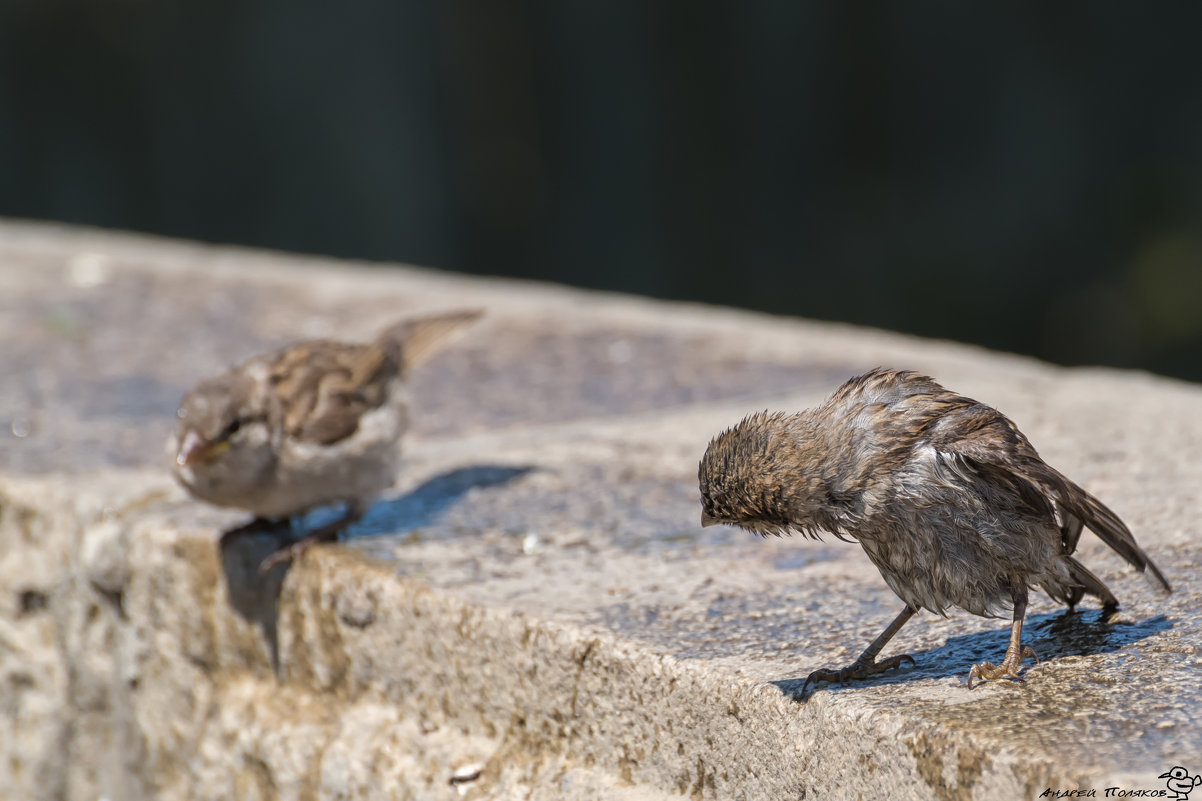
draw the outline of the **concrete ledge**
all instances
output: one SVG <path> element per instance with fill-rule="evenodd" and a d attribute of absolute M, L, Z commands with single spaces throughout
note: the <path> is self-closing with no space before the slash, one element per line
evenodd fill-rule
<path fill-rule="evenodd" d="M 15 737 L 0 741 L 0 783 L 21 798 L 990 798 L 1034 798 L 1046 789 L 1163 788 L 1156 776 L 1176 764 L 1202 771 L 1202 650 L 1197 583 L 1202 392 L 1189 385 L 1118 371 L 1069 371 L 969 348 L 841 327 L 404 269 L 370 269 L 72 229 L 0 224 L 0 337 L 17 345 L 0 357 L 8 382 L 0 391 L 0 423 L 18 433 L 0 449 L 0 702 Z M 710 435 L 751 408 L 808 406 L 848 375 L 879 363 L 913 366 L 1008 412 L 1049 459 L 1116 507 L 1179 590 L 1165 601 L 1092 540 L 1082 557 L 1123 600 L 1127 621 L 1105 627 L 1091 610 L 1068 618 L 1042 597 L 1031 609 L 1033 644 L 1043 659 L 1025 684 L 995 684 L 969 693 L 961 683 L 970 663 L 1005 649 L 1002 621 L 916 618 L 895 643 L 918 658 L 917 669 L 795 700 L 799 679 L 816 667 L 849 660 L 899 606 L 858 549 L 837 542 L 757 541 L 735 531 L 696 528 L 695 463 Z M 237 519 L 186 500 L 157 465 L 174 401 L 195 376 L 298 335 L 364 334 L 399 311 L 465 304 L 488 306 L 489 323 L 415 378 L 418 420 L 397 494 L 376 506 L 346 545 L 318 549 L 261 580 L 251 570 L 271 543 L 262 537 L 221 553 L 215 532 Z"/>
<path fill-rule="evenodd" d="M 867 792 L 919 798 L 938 792 L 1028 795 L 1031 788 L 1071 777 L 1046 758 L 1034 763 L 1016 754 L 997 754 L 945 726 L 917 723 L 903 712 L 837 702 L 830 692 L 798 705 L 774 686 L 674 658 L 612 635 L 459 601 L 341 547 L 315 551 L 286 573 L 258 582 L 253 571 L 266 546 L 219 553 L 209 537 L 170 530 L 150 511 L 111 511 L 79 529 L 73 543 L 49 533 L 63 530 L 40 509 L 70 509 L 68 494 L 34 484 L 6 486 L 2 537 L 33 531 L 42 542 L 59 538 L 58 553 L 87 554 L 98 538 L 123 541 L 125 583 L 111 589 L 112 568 L 74 559 L 62 564 L 43 611 L 24 616 L 26 631 L 58 628 L 66 677 L 52 672 L 29 676 L 78 717 L 44 753 L 27 755 L 28 764 L 49 763 L 64 740 L 81 753 L 104 757 L 98 763 L 73 764 L 60 787 L 66 795 L 84 797 L 96 784 L 121 797 L 241 798 L 418 796 L 460 797 L 449 781 L 458 769 L 480 766 L 477 792 L 489 797 L 648 797 L 789 797 Z M 47 785 L 6 777 L 36 798 Z M 33 722 L 18 720 L 18 730 L 32 730 Z"/>

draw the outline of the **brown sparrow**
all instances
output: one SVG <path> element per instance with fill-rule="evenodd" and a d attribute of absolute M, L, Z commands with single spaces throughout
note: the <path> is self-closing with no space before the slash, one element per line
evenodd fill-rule
<path fill-rule="evenodd" d="M 797 532 L 815 539 L 822 530 L 844 540 L 858 542 L 906 607 L 849 667 L 812 672 L 801 692 L 812 682 L 865 678 L 914 660 L 906 654 L 875 660 L 882 648 L 919 608 L 943 615 L 952 606 L 986 617 L 1010 606 L 1013 620 L 1009 647 L 1001 664 L 975 664 L 967 679 L 1018 678 L 1022 661 L 1035 653 L 1021 641 L 1029 588 L 1039 587 L 1072 609 L 1085 593 L 1099 598 L 1106 614 L 1119 607 L 1116 597 L 1093 573 L 1071 556 L 1085 526 L 1164 591 L 1172 589 L 1114 512 L 1045 462 L 1012 422 L 993 408 L 947 390 L 928 377 L 909 372 L 878 369 L 843 383 L 820 407 L 796 414 L 762 412 L 748 417 L 710 442 L 699 467 L 703 527 L 724 522 L 764 535 Z"/>
<path fill-rule="evenodd" d="M 305 341 L 254 358 L 197 384 L 180 402 L 177 428 L 168 445 L 175 478 L 192 496 L 215 505 L 246 510 L 256 516 L 252 522 L 225 533 L 223 542 L 231 536 L 277 525 L 321 505 L 345 504 L 345 515 L 270 555 L 260 569 L 290 560 L 312 543 L 331 539 L 362 516 L 374 498 L 394 483 L 399 466 L 401 438 L 407 427 L 407 395 L 404 384 L 408 371 L 431 355 L 447 336 L 478 318 L 482 312 L 471 309 L 401 321 L 385 329 L 373 342 L 360 344 L 326 340 Z"/>

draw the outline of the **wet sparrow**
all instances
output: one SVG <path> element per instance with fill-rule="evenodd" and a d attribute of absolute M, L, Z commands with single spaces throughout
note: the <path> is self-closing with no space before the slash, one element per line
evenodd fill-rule
<path fill-rule="evenodd" d="M 1035 653 L 1021 641 L 1029 588 L 1038 587 L 1071 608 L 1087 593 L 1099 598 L 1105 611 L 1116 609 L 1119 601 L 1096 576 L 1071 556 L 1085 526 L 1166 593 L 1170 586 L 1114 512 L 1045 462 L 1013 423 L 995 409 L 947 390 L 929 378 L 912 372 L 878 369 L 845 382 L 818 408 L 796 414 L 760 413 L 748 417 L 710 442 L 699 468 L 703 526 L 726 522 L 763 535 L 797 532 L 816 539 L 819 530 L 860 544 L 893 590 L 906 607 L 858 659 L 844 669 L 815 671 L 805 683 L 863 678 L 899 666 L 908 654 L 875 660 L 882 648 L 919 608 L 942 614 L 953 606 L 986 617 L 1010 607 L 1013 621 L 1010 644 L 1002 664 L 975 664 L 967 679 L 1018 678 L 1022 660 Z"/>
<path fill-rule="evenodd" d="M 407 401 L 404 383 L 408 371 L 431 355 L 452 333 L 479 317 L 481 312 L 472 309 L 402 321 L 384 330 L 373 342 L 360 344 L 326 340 L 304 341 L 252 359 L 198 384 L 180 401 L 177 429 L 168 444 L 175 477 L 193 497 L 216 505 L 246 510 L 256 516 L 253 522 L 227 532 L 224 538 L 278 524 L 321 505 L 345 503 L 345 515 L 270 555 L 260 569 L 287 561 L 315 542 L 331 539 L 362 516 L 373 499 L 393 483 L 399 466 L 401 438 L 407 427 Z"/>

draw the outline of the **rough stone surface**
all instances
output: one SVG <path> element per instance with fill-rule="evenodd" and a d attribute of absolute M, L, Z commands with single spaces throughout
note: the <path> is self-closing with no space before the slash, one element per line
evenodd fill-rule
<path fill-rule="evenodd" d="M 1178 764 L 1202 772 L 1202 635 L 1197 581 L 1202 389 L 1133 372 L 1063 369 L 970 348 L 830 325 L 400 268 L 382 269 L 74 229 L 7 223 L 0 231 L 0 559 L 0 733 L 0 796 L 17 799 L 704 798 L 1022 798 L 1052 789 L 1164 788 L 1157 775 Z M 1009 413 L 1048 459 L 1117 509 L 1178 590 L 1165 600 L 1088 534 L 1081 556 L 1124 601 L 1122 618 L 1106 625 L 1093 608 L 1068 616 L 1040 594 L 1029 611 L 1030 642 L 1041 657 L 1026 682 L 964 687 L 968 666 L 1005 650 L 1007 621 L 919 615 L 889 647 L 915 655 L 916 668 L 798 698 L 805 674 L 852 659 L 901 607 L 858 548 L 835 541 L 766 540 L 698 524 L 695 465 L 710 436 L 751 410 L 810 406 L 846 377 L 877 364 L 913 367 Z M 265 535 L 220 551 L 215 534 L 240 517 L 190 502 L 166 477 L 162 445 L 178 397 L 196 377 L 280 343 L 309 336 L 366 336 L 400 313 L 469 305 L 488 308 L 487 321 L 415 375 L 416 419 L 402 479 L 341 545 L 313 549 L 296 564 L 259 579 L 253 568 L 272 544 Z"/>

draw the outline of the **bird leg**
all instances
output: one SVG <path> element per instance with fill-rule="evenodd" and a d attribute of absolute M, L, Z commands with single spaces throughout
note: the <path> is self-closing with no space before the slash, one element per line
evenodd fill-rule
<path fill-rule="evenodd" d="M 1023 622 L 1028 601 L 1028 591 L 1026 585 L 1015 583 L 1012 589 L 1014 606 L 1011 639 L 1003 661 L 999 666 L 988 662 L 975 665 L 971 668 L 968 679 L 968 688 L 973 689 L 973 679 L 992 680 L 1004 677 L 1022 681 L 1019 673 L 1022 663 L 1028 656 L 1038 662 L 1038 658 L 1033 649 L 1022 644 L 1022 634 Z"/>
<path fill-rule="evenodd" d="M 915 609 L 907 605 L 888 626 L 866 649 L 853 663 L 841 669 L 822 669 L 815 671 L 809 675 L 801 690 L 803 696 L 810 683 L 827 682 L 841 682 L 851 679 L 863 679 L 901 666 L 902 662 L 908 660 L 911 665 L 915 664 L 914 658 L 906 654 L 895 655 L 879 661 L 875 659 L 883 648 L 902 627 L 915 614 Z"/>
<path fill-rule="evenodd" d="M 365 510 L 359 503 L 352 502 L 347 504 L 344 515 L 335 520 L 321 526 L 293 543 L 280 547 L 264 559 L 259 568 L 259 573 L 264 574 L 277 565 L 292 561 L 312 545 L 337 539 L 338 534 L 362 518 Z"/>

